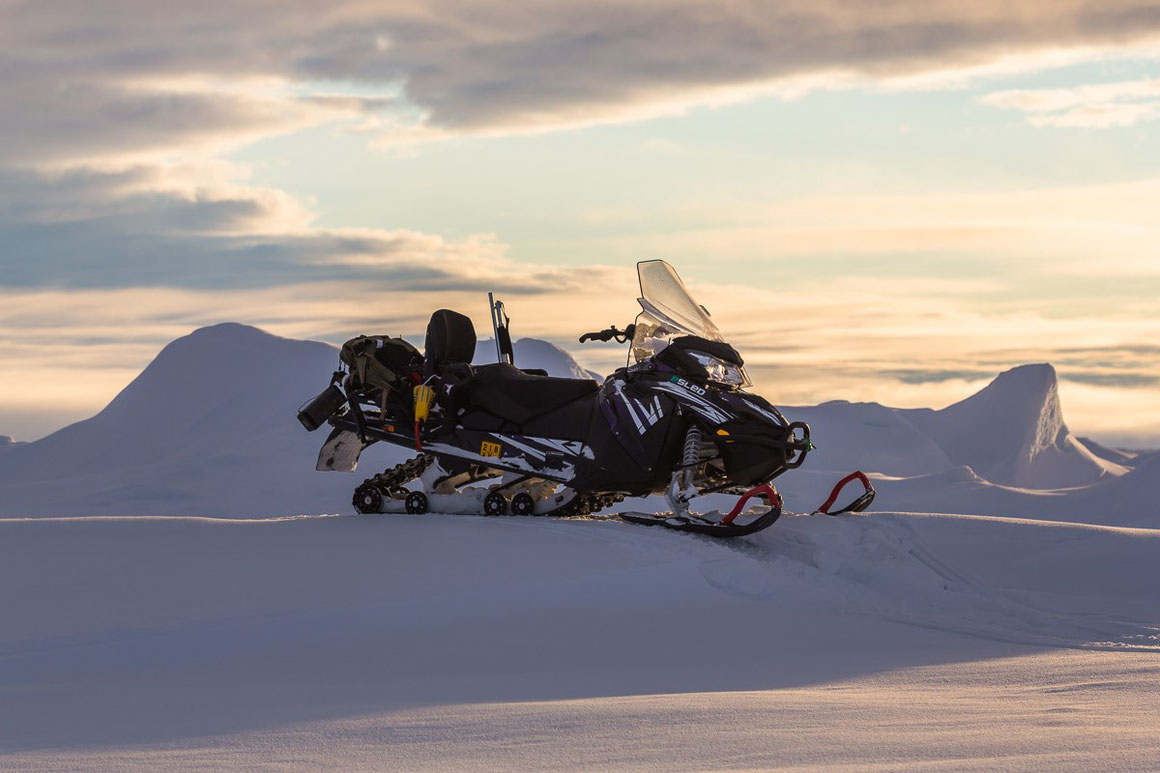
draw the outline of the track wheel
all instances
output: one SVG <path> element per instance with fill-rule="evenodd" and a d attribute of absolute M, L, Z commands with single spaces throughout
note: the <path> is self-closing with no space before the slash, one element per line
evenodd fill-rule
<path fill-rule="evenodd" d="M 382 495 L 378 488 L 372 484 L 364 484 L 355 489 L 353 500 L 353 504 L 357 512 L 364 514 L 378 513 L 381 512 L 382 502 Z"/>
<path fill-rule="evenodd" d="M 526 492 L 522 492 L 515 495 L 511 501 L 511 511 L 513 515 L 532 515 L 534 511 L 535 500 Z"/>
<path fill-rule="evenodd" d="M 496 516 L 503 515 L 507 512 L 508 504 L 506 497 L 498 491 L 489 493 L 485 498 L 483 504 L 484 514 L 490 516 Z"/>
<path fill-rule="evenodd" d="M 420 491 L 414 491 L 407 496 L 405 502 L 406 511 L 411 514 L 424 514 L 428 512 L 429 506 L 427 495 Z"/>

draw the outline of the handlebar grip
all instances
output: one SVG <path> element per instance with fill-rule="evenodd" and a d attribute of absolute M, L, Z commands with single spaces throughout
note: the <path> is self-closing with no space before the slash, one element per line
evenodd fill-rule
<path fill-rule="evenodd" d="M 596 340 L 605 342 L 615 339 L 621 343 L 633 337 L 635 329 L 635 325 L 631 324 L 623 331 L 617 329 L 615 325 L 602 331 L 586 333 L 580 336 L 579 341 L 582 344 L 588 340 Z"/>
<path fill-rule="evenodd" d="M 597 340 L 606 342 L 611 339 L 614 334 L 614 329 L 607 329 L 602 331 L 585 333 L 580 337 L 579 342 L 583 343 L 590 339 L 593 340 Z"/>

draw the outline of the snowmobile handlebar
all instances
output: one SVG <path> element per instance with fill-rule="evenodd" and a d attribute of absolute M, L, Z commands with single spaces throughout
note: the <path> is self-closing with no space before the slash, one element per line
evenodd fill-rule
<path fill-rule="evenodd" d="M 584 343 L 589 340 L 596 340 L 604 342 L 614 339 L 619 343 L 624 343 L 633 337 L 635 330 L 635 324 L 630 324 L 622 331 L 617 329 L 615 325 L 602 331 L 590 332 L 581 335 L 579 339 L 579 343 Z"/>

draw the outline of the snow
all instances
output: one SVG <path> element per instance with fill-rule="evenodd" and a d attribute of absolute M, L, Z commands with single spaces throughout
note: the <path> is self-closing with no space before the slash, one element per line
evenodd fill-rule
<path fill-rule="evenodd" d="M 965 465 L 988 482 L 1033 489 L 1050 489 L 1091 484 L 1109 476 L 1123 475 L 1128 470 L 1124 463 L 1099 456 L 1073 436 L 1063 419 L 1056 372 L 1050 364 L 1023 365 L 1000 374 L 980 392 L 941 410 L 888 408 L 877 404 L 832 402 L 813 407 L 785 408 L 787 414 L 807 420 L 818 439 L 819 452 L 815 463 L 834 470 L 868 466 L 868 471 L 901 476 L 926 475 Z"/>
<path fill-rule="evenodd" d="M 1125 473 L 1124 467 L 1096 456 L 1074 437 L 1065 424 L 1059 398 L 1056 372 L 1050 364 L 1023 365 L 1004 372 L 979 393 L 939 411 L 914 411 L 909 414 L 911 421 L 931 435 L 954 463 L 968 465 L 991 482 L 1033 488 L 1054 488 L 1092 483 L 1107 475 L 1119 475 Z"/>
<path fill-rule="evenodd" d="M 1078 441 L 1094 455 L 1102 459 L 1123 466 L 1132 466 L 1141 453 L 1137 451 L 1110 448 L 1090 438 L 1084 437 L 1077 437 Z"/>
<path fill-rule="evenodd" d="M 837 476 L 860 466 L 874 477 L 880 511 L 857 517 L 787 515 L 760 535 L 726 542 L 610 520 L 350 515 L 350 490 L 365 474 L 404 458 L 406 451 L 371 447 L 355 476 L 313 472 L 323 432 L 306 433 L 293 418 L 299 405 L 324 387 L 338 359 L 331 345 L 279 338 L 250 327 L 224 323 L 176 340 L 100 414 L 31 444 L 0 444 L 0 764 L 2 770 L 756 769 L 894 770 L 1160 770 L 1160 504 L 1160 455 L 1122 453 L 1073 436 L 1065 423 L 1053 368 L 1038 364 L 1007 371 L 980 393 L 939 411 L 842 402 L 784 410 L 811 423 L 817 446 L 804 467 L 778 480 L 790 510 L 808 512 L 823 499 Z M 546 342 L 523 338 L 515 344 L 517 364 L 583 378 L 572 356 Z"/>
<path fill-rule="evenodd" d="M 1155 770 L 1160 664 L 1159 532 L 993 518 L 882 514 L 872 517 L 787 516 L 776 528 L 735 544 L 614 522 L 448 516 L 313 517 L 264 520 L 157 518 L 14 519 L 0 522 L 0 677 L 0 768 L 146 770 L 199 767 L 371 769 L 698 769 L 845 765 L 888 770 L 1074 770 L 1097 764 L 1119 770 Z"/>

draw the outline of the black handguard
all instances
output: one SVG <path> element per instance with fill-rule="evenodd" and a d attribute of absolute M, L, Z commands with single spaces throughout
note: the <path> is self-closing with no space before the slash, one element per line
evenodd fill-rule
<path fill-rule="evenodd" d="M 631 339 L 635 331 L 635 324 L 630 324 L 622 331 L 617 329 L 615 325 L 602 331 L 586 333 L 580 336 L 579 342 L 584 343 L 589 340 L 596 340 L 604 342 L 614 339 L 619 343 L 623 343 Z"/>

